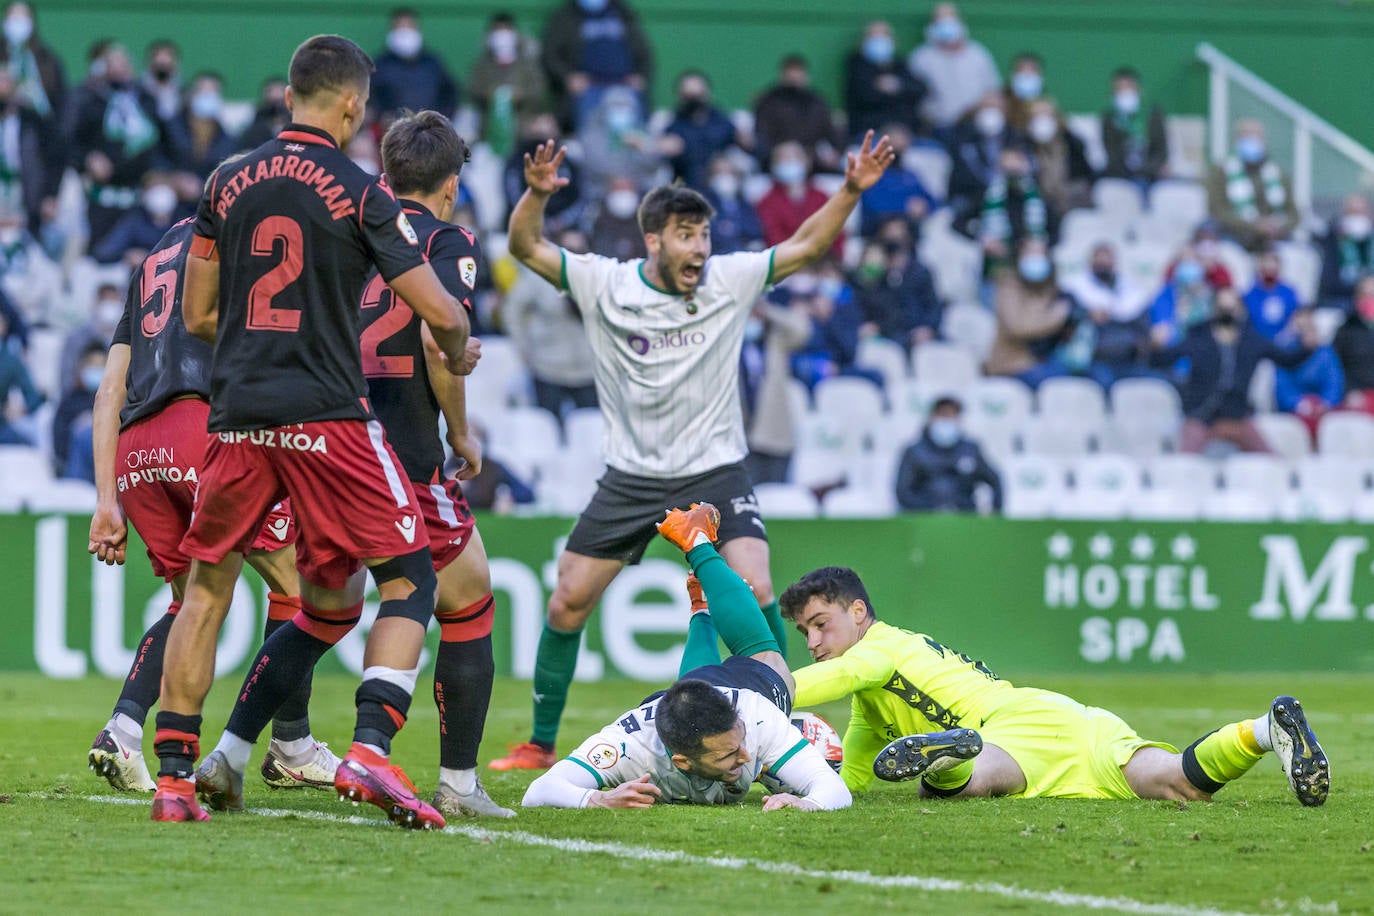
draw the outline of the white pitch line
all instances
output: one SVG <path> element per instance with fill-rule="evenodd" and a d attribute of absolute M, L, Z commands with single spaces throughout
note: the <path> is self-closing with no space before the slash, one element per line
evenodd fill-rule
<path fill-rule="evenodd" d="M 872 887 L 982 894 L 1020 901 L 1153 916 L 1253 916 L 1247 913 L 1173 904 L 1150 903 L 1126 897 L 1106 897 L 1062 891 L 1038 891 L 998 882 L 976 882 L 912 875 L 881 875 L 863 871 L 836 871 L 807 869 L 795 864 L 738 857 L 707 857 L 676 850 L 633 846 L 617 843 L 550 837 L 517 830 L 493 830 L 470 826 L 448 826 L 440 832 L 483 842 L 506 842 L 524 846 L 552 848 L 571 853 L 604 855 L 632 861 L 677 864 L 738 871 L 750 870 L 813 880 L 839 882 Z M 286 817 L 372 827 L 393 827 L 389 822 L 376 817 L 344 816 L 309 810 L 249 808 L 244 813 L 266 817 Z M 148 806 L 148 797 L 56 795 L 45 793 L 23 793 L 32 796 L 131 806 Z"/>

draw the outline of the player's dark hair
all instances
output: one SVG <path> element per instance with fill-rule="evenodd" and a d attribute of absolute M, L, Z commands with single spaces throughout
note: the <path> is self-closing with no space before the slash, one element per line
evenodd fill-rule
<path fill-rule="evenodd" d="M 794 622 L 812 598 L 818 597 L 829 603 L 835 603 L 847 607 L 855 600 L 862 600 L 867 608 L 869 619 L 877 619 L 875 610 L 866 588 L 857 574 L 851 568 L 832 566 L 813 570 L 788 587 L 779 598 L 782 615 Z"/>
<path fill-rule="evenodd" d="M 1012 65 L 1013 69 L 1023 63 L 1033 63 L 1042 70 L 1044 69 L 1044 60 L 1042 56 L 1033 51 L 1022 51 L 1013 58 Z"/>
<path fill-rule="evenodd" d="M 503 10 L 493 13 L 487 23 L 488 30 L 502 26 L 513 28 L 517 27 L 513 14 L 508 11 Z"/>
<path fill-rule="evenodd" d="M 715 211 L 708 201 L 698 192 L 679 184 L 656 187 L 644 197 L 638 211 L 638 223 L 643 234 L 654 234 L 662 232 L 672 217 L 676 216 L 680 221 L 694 224 L 711 220 L 715 215 Z"/>
<path fill-rule="evenodd" d="M 427 110 L 416 113 L 404 112 L 388 129 L 381 142 L 382 167 L 391 188 L 397 195 L 429 194 L 438 190 L 449 177 L 459 173 L 470 156 L 467 144 L 455 131 L 449 119 L 435 111 Z"/>
<path fill-rule="evenodd" d="M 327 91 L 338 91 L 354 87 L 366 89 L 375 68 L 371 58 L 355 43 L 344 37 L 336 35 L 317 35 L 306 40 L 294 52 L 289 66 L 288 81 L 293 93 L 298 99 L 307 100 Z"/>
<path fill-rule="evenodd" d="M 683 755 L 690 758 L 698 756 L 704 749 L 703 739 L 731 731 L 739 720 L 736 710 L 725 696 L 706 681 L 699 679 L 682 679 L 673 684 L 659 701 L 655 719 L 659 736 L 670 753 Z"/>
<path fill-rule="evenodd" d="M 418 21 L 420 17 L 417 9 L 410 6 L 400 6 L 392 9 L 389 15 L 389 21 L 394 23 L 396 20 L 404 18 L 411 19 Z"/>
<path fill-rule="evenodd" d="M 1111 79 L 1114 81 L 1120 79 L 1130 79 L 1138 83 L 1140 82 L 1140 76 L 1138 71 L 1134 68 L 1130 66 L 1121 66 L 1112 72 Z"/>

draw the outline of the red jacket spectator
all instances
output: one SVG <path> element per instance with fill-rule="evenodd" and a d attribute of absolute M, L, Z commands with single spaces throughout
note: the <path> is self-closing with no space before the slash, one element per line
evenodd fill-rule
<path fill-rule="evenodd" d="M 828 196 L 810 183 L 806 184 L 800 198 L 794 197 L 785 186 L 775 181 L 771 189 L 759 202 L 756 209 L 762 227 L 765 247 L 771 247 L 791 237 L 806 219 L 823 206 L 828 200 Z M 831 247 L 831 254 L 841 258 L 846 236 L 842 232 Z"/>

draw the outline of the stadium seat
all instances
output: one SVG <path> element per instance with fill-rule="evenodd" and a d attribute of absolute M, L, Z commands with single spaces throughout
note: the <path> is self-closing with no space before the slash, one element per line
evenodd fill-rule
<path fill-rule="evenodd" d="M 1072 210 L 1065 214 L 1060 226 L 1059 244 L 1068 250 L 1074 252 L 1087 252 L 1092 246 L 1101 242 L 1109 242 L 1118 246 L 1125 242 L 1125 233 L 1124 224 L 1117 224 L 1096 209 L 1085 208 Z"/>
<path fill-rule="evenodd" d="M 955 302 L 945 309 L 941 330 L 943 336 L 949 341 L 965 348 L 981 362 L 986 360 L 995 339 L 996 331 L 996 320 L 993 314 L 977 302 Z"/>
<path fill-rule="evenodd" d="M 1321 268 L 1321 255 L 1309 244 L 1298 242 L 1278 242 L 1276 247 L 1281 263 L 1281 277 L 1294 288 L 1300 302 L 1309 304 L 1316 302 Z"/>
<path fill-rule="evenodd" d="M 1154 219 L 1161 219 L 1186 228 L 1185 232 L 1189 233 L 1209 216 L 1206 189 L 1200 182 L 1165 180 L 1152 185 L 1149 192 L 1149 209 Z"/>
<path fill-rule="evenodd" d="M 1275 411 L 1275 393 L 1276 371 L 1272 362 L 1265 360 L 1259 363 L 1251 380 L 1248 395 L 1251 404 L 1259 414 L 1269 413 Z"/>
<path fill-rule="evenodd" d="M 1242 292 L 1249 289 L 1253 285 L 1254 275 L 1254 263 L 1252 257 L 1245 249 L 1235 242 L 1224 239 L 1218 242 L 1218 258 L 1225 266 L 1231 275 L 1234 288 Z"/>
<path fill-rule="evenodd" d="M 1077 458 L 1090 452 L 1093 444 L 1103 431 L 1101 422 L 1064 415 L 1049 416 L 1034 416 L 1021 427 L 1019 434 L 1022 447 L 1027 454 L 1058 458 L 1069 460 Z"/>
<path fill-rule="evenodd" d="M 1324 416 L 1318 428 L 1318 451 L 1324 455 L 1336 455 L 1362 460 L 1374 456 L 1374 417 L 1359 412 L 1337 411 Z"/>
<path fill-rule="evenodd" d="M 790 478 L 792 482 L 815 487 L 834 485 L 854 474 L 854 467 L 862 458 L 863 432 L 854 426 L 826 415 L 816 414 L 808 418 L 798 431 L 796 448 L 793 453 Z"/>
<path fill-rule="evenodd" d="M 1278 494 L 1265 491 L 1237 491 L 1224 490 L 1212 492 L 1203 498 L 1202 518 L 1212 521 L 1244 521 L 1257 522 L 1272 521 L 1278 517 L 1281 498 Z"/>
<path fill-rule="evenodd" d="M 1168 251 L 1169 255 L 1164 264 L 1176 253 L 1178 248 L 1190 238 L 1192 228 L 1188 223 L 1178 221 L 1170 217 L 1158 215 L 1152 211 L 1145 214 L 1135 222 L 1132 228 L 1136 243 L 1154 245 Z M 1153 279 L 1156 283 L 1161 279 L 1158 275 Z"/>
<path fill-rule="evenodd" d="M 1020 455 L 1008 460 L 1001 470 L 1004 493 L 1004 514 L 1010 518 L 1042 518 L 1053 517 L 1056 506 L 1063 500 L 1066 492 L 1064 466 L 1056 460 L 1034 455 Z"/>
<path fill-rule="evenodd" d="M 47 396 L 50 402 L 56 403 L 61 398 L 63 380 L 59 378 L 64 337 L 60 332 L 52 328 L 32 328 L 30 334 L 26 361 L 34 385 Z"/>
<path fill-rule="evenodd" d="M 1279 412 L 1256 415 L 1254 419 L 1258 430 L 1269 445 L 1278 455 L 1288 461 L 1296 461 L 1308 455 L 1311 450 L 1311 439 L 1306 425 L 1294 415 Z"/>
<path fill-rule="evenodd" d="M 1217 463 L 1200 455 L 1186 454 L 1159 455 L 1146 464 L 1146 474 L 1152 490 L 1168 490 L 1189 491 L 1206 494 L 1217 488 L 1218 472 Z"/>
<path fill-rule="evenodd" d="M 894 515 L 898 510 L 894 492 L 891 488 L 886 490 L 874 488 L 860 488 L 850 486 L 827 493 L 821 507 L 822 516 L 830 518 L 885 518 Z"/>
<path fill-rule="evenodd" d="M 1312 313 L 1314 328 L 1317 338 L 1321 345 L 1328 345 L 1332 343 L 1335 333 L 1346 320 L 1348 316 L 1346 312 L 1337 308 L 1315 308 Z"/>
<path fill-rule="evenodd" d="M 1136 520 L 1147 521 L 1178 521 L 1195 520 L 1201 516 L 1205 493 L 1194 489 L 1151 488 L 1141 492 L 1130 507 L 1129 517 Z"/>
<path fill-rule="evenodd" d="M 551 483 L 556 477 L 555 467 L 563 457 L 558 422 L 548 410 L 536 407 L 512 407 L 501 413 L 490 431 L 493 452 L 510 465 L 514 473 L 535 484 Z M 536 485 L 536 491 L 541 492 L 545 487 Z"/>
<path fill-rule="evenodd" d="M 935 385 L 944 390 L 959 392 L 967 391 L 980 375 L 978 360 L 970 350 L 957 344 L 935 341 L 931 341 L 915 347 L 912 358 L 914 375 L 918 381 Z"/>
<path fill-rule="evenodd" d="M 1123 235 L 1126 228 L 1138 220 L 1143 210 L 1143 200 L 1141 192 L 1135 183 L 1124 179 L 1100 178 L 1094 183 L 1092 190 L 1093 205 L 1096 212 Z"/>
<path fill-rule="evenodd" d="M 986 377 L 977 379 L 964 398 L 965 422 L 969 428 L 983 429 L 988 425 L 997 424 L 1015 427 L 1027 421 L 1032 416 L 1033 394 L 1029 387 L 1017 379 L 998 377 Z"/>
<path fill-rule="evenodd" d="M 1132 506 L 1139 498 L 1142 489 L 1140 466 L 1132 459 L 1118 455 L 1092 455 L 1077 460 L 1071 467 L 1074 485 L 1070 498 L 1054 513 L 1060 518 L 1114 519 L 1127 517 Z"/>
<path fill-rule="evenodd" d="M 1221 480 L 1224 488 L 1231 491 L 1246 491 L 1276 494 L 1286 493 L 1290 488 L 1290 468 L 1282 459 L 1272 455 L 1249 453 L 1236 453 L 1227 457 L 1221 464 Z"/>
<path fill-rule="evenodd" d="M 1133 420 L 1145 421 L 1164 427 L 1176 427 L 1181 421 L 1181 403 L 1177 390 L 1169 383 L 1160 379 L 1146 378 L 1118 380 L 1110 389 L 1110 399 L 1113 413 Z"/>
<path fill-rule="evenodd" d="M 1298 490 L 1307 493 L 1324 492 L 1334 494 L 1352 502 L 1366 492 L 1369 486 L 1371 469 L 1369 463 L 1340 456 L 1320 454 L 1303 457 L 1295 463 L 1294 470 Z"/>
<path fill-rule="evenodd" d="M 474 383 L 493 386 L 500 396 L 500 403 L 522 405 L 531 403 L 529 373 L 514 343 L 510 338 L 499 335 L 482 335 L 481 340 L 482 346 L 481 357 L 478 368 L 472 375 L 467 377 L 469 386 Z"/>
<path fill-rule="evenodd" d="M 40 487 L 51 479 L 51 473 L 48 461 L 39 449 L 24 445 L 2 445 L 0 449 L 0 495 L 13 494 L 21 499 L 35 488 Z"/>
<path fill-rule="evenodd" d="M 1072 417 L 1082 421 L 1090 421 L 1100 425 L 1105 418 L 1106 402 L 1101 386 L 1089 379 L 1069 376 L 1049 379 L 1042 383 L 1037 392 L 1038 413 L 1043 418 Z"/>
<path fill-rule="evenodd" d="M 1354 501 L 1347 496 L 1329 491 L 1303 491 L 1299 490 L 1284 494 L 1280 502 L 1278 515 L 1282 520 L 1295 522 L 1308 521 L 1328 523 L 1338 523 L 1351 521 L 1354 511 Z"/>
<path fill-rule="evenodd" d="M 831 423 L 852 430 L 861 438 L 870 434 L 880 421 L 884 413 L 883 394 L 874 383 L 866 379 L 856 377 L 836 376 L 821 380 L 814 389 L 815 415 L 827 418 Z"/>
<path fill-rule="evenodd" d="M 1164 271 L 1178 246 L 1173 242 L 1164 242 L 1138 237 L 1135 242 L 1122 247 L 1118 254 L 1118 262 L 1123 275 L 1152 296 L 1158 291 Z"/>
<path fill-rule="evenodd" d="M 814 494 L 806 487 L 794 484 L 765 483 L 754 486 L 754 491 L 758 501 L 760 513 L 765 520 L 777 518 L 816 518 L 819 514 L 819 507 Z"/>
<path fill-rule="evenodd" d="M 858 366 L 876 370 L 883 375 L 885 391 L 891 392 L 910 375 L 906 351 L 902 345 L 894 341 L 880 337 L 871 337 L 861 340 L 858 347 L 855 361 Z"/>
<path fill-rule="evenodd" d="M 913 145 L 902 155 L 902 167 L 916 175 L 929 193 L 937 200 L 944 200 L 948 194 L 948 181 L 952 165 L 949 154 L 942 148 L 934 146 Z"/>
<path fill-rule="evenodd" d="M 956 234 L 949 227 L 950 211 L 944 207 L 930 216 L 922 225 L 922 234 L 918 249 L 919 260 L 932 271 L 937 292 L 942 299 L 953 302 L 977 299 L 982 267 L 982 253 L 977 243 Z"/>
<path fill-rule="evenodd" d="M 1161 423 L 1153 423 L 1147 418 L 1138 419 L 1129 415 L 1113 414 L 1106 421 L 1099 444 L 1101 451 L 1117 453 L 1143 460 L 1177 448 L 1179 428 L 1177 424 L 1171 426 Z"/>
<path fill-rule="evenodd" d="M 25 506 L 33 513 L 69 513 L 88 514 L 96 509 L 96 490 L 92 484 L 82 480 L 60 479 L 39 483 L 30 488 L 24 499 Z"/>
<path fill-rule="evenodd" d="M 874 439 L 870 447 L 851 460 L 850 472 L 847 476 L 848 485 L 859 488 L 891 491 L 895 489 L 897 471 L 904 452 L 920 433 L 919 427 L 905 429 L 896 425 L 893 418 L 889 418 Z"/>
<path fill-rule="evenodd" d="M 568 448 L 576 452 L 590 451 L 600 456 L 602 451 L 604 428 L 604 422 L 600 408 L 580 408 L 569 411 L 563 419 L 563 436 Z"/>

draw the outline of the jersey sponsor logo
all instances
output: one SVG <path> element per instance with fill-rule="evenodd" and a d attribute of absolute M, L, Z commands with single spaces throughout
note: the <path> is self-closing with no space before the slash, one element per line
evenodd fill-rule
<path fill-rule="evenodd" d="M 601 743 L 590 749 L 586 755 L 587 761 L 597 769 L 606 770 L 612 768 L 620 758 L 620 753 L 613 745 L 606 743 Z"/>
<path fill-rule="evenodd" d="M 325 203 L 330 212 L 331 219 L 336 221 L 357 213 L 354 203 L 344 188 L 327 169 L 310 160 L 294 155 L 274 156 L 249 163 L 236 171 L 224 184 L 218 195 L 215 212 L 222 220 L 244 190 L 259 182 L 279 178 L 289 178 L 301 182 L 314 190 Z"/>
<path fill-rule="evenodd" d="M 174 448 L 166 447 L 156 447 L 148 449 L 141 449 L 130 451 L 126 457 L 126 464 L 129 469 L 136 469 L 146 466 L 163 466 L 175 464 Z"/>
<path fill-rule="evenodd" d="M 117 490 L 121 493 L 143 484 L 162 483 L 187 483 L 198 484 L 197 470 L 193 467 L 183 468 L 173 466 L 146 466 L 141 469 L 117 476 Z"/>
<path fill-rule="evenodd" d="M 419 242 L 418 236 L 413 228 L 404 212 L 397 214 L 396 225 L 398 230 L 410 245 L 414 246 L 418 246 Z"/>
<path fill-rule="evenodd" d="M 745 496 L 731 498 L 731 505 L 733 510 L 736 515 L 749 514 L 758 515 L 760 511 L 756 495 L 752 493 Z"/>
<path fill-rule="evenodd" d="M 293 451 L 306 451 L 327 454 L 327 443 L 324 435 L 313 436 L 308 433 L 283 429 L 267 429 L 247 431 L 230 431 L 218 433 L 219 440 L 224 443 L 235 444 L 247 442 L 254 445 Z"/>
<path fill-rule="evenodd" d="M 413 544 L 415 536 L 415 517 L 407 517 L 394 523 L 408 544 Z"/>
<path fill-rule="evenodd" d="M 688 332 L 677 330 L 672 332 L 659 335 L 651 339 L 638 334 L 632 334 L 627 338 L 630 348 L 643 357 L 652 350 L 662 350 L 701 346 L 705 344 L 707 340 L 706 334 L 700 331 Z"/>
<path fill-rule="evenodd" d="M 280 518 L 271 522 L 268 527 L 272 534 L 280 541 L 285 541 L 290 524 L 290 520 L 285 518 Z"/>
<path fill-rule="evenodd" d="M 477 274 L 477 266 L 475 258 L 468 256 L 459 259 L 458 264 L 460 278 L 465 285 L 470 289 L 475 289 L 475 285 Z"/>

